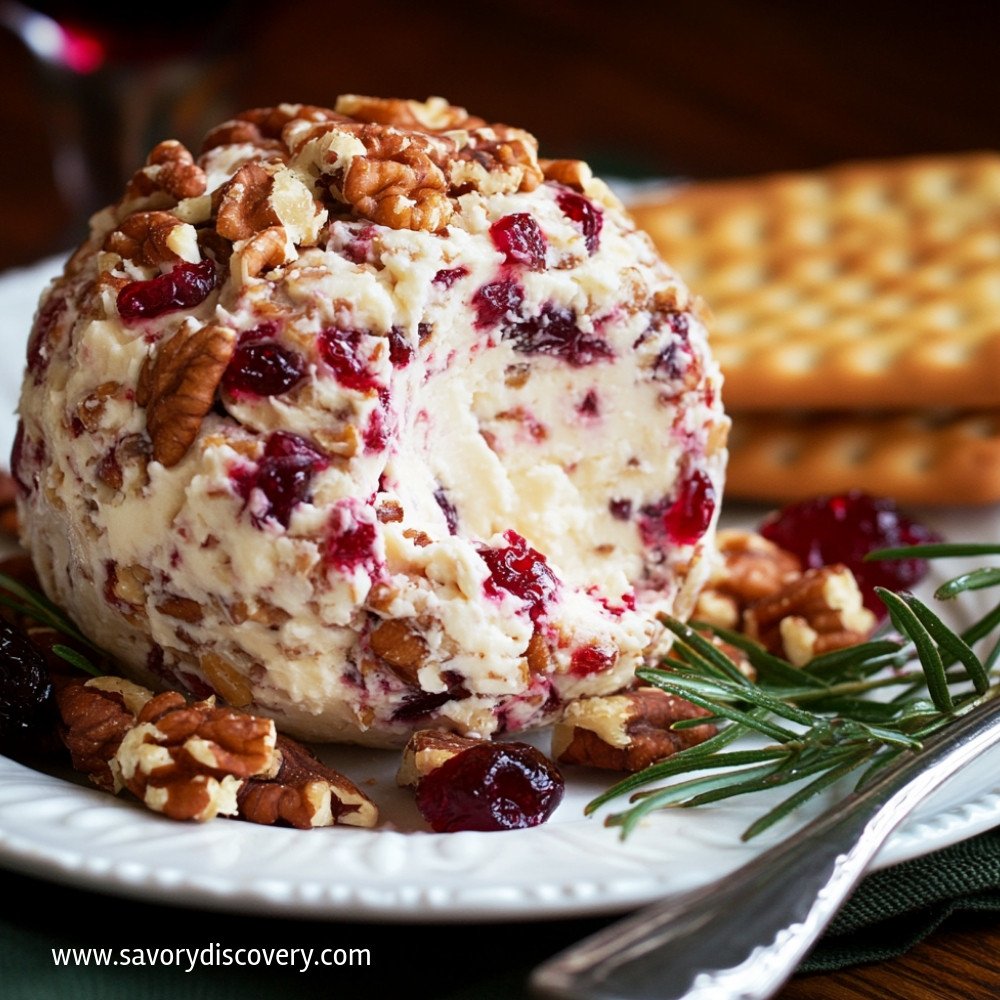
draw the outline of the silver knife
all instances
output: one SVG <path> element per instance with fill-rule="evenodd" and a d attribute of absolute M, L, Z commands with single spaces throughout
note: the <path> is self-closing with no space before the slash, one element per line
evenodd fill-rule
<path fill-rule="evenodd" d="M 780 988 L 853 890 L 890 834 L 917 805 L 954 773 L 1000 741 L 1000 698 L 994 696 L 929 738 L 920 751 L 902 756 L 860 792 L 855 792 L 779 844 L 715 884 L 654 904 L 578 943 L 537 968 L 530 979 L 535 995 L 555 1000 L 765 1000 Z"/>

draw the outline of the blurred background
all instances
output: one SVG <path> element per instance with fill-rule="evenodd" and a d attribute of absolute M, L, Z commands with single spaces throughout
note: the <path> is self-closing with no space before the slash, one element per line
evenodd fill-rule
<path fill-rule="evenodd" d="M 679 0 L 611 5 L 604 0 L 510 0 L 505 4 L 370 2 L 353 9 L 319 0 L 284 0 L 280 4 L 234 3 L 149 14 L 98 4 L 0 2 L 5 30 L 0 31 L 0 129 L 5 147 L 0 160 L 0 212 L 6 237 L 0 244 L 0 268 L 27 263 L 79 241 L 88 211 L 113 198 L 156 140 L 173 136 L 196 148 L 207 126 L 243 108 L 289 101 L 328 104 L 341 92 L 422 98 L 438 93 L 486 118 L 526 127 L 540 137 L 543 155 L 585 157 L 602 173 L 628 177 L 679 175 L 712 178 L 825 165 L 845 159 L 996 147 L 1000 103 L 1000 4 L 982 0 L 902 5 L 896 2 L 805 3 L 800 0 Z"/>

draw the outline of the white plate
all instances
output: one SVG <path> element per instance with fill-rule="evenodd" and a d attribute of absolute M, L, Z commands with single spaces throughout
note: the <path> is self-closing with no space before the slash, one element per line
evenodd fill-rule
<path fill-rule="evenodd" d="M 411 921 L 523 919 L 616 912 L 720 878 L 821 809 L 819 803 L 750 845 L 740 843 L 739 834 L 764 807 L 756 797 L 702 810 L 679 810 L 654 816 L 625 843 L 597 819 L 583 818 L 582 806 L 607 785 L 607 777 L 573 772 L 564 801 L 547 825 L 524 831 L 438 835 L 423 832 L 410 796 L 393 785 L 397 754 L 338 747 L 323 755 L 361 784 L 381 806 L 388 825 L 373 832 L 341 828 L 304 832 L 220 820 L 201 826 L 179 824 L 61 776 L 42 774 L 0 757 L 0 861 L 8 867 L 97 890 L 161 902 L 247 912 L 319 917 Z M 955 843 L 1000 823 L 999 752 L 954 779 L 894 835 L 876 862 L 880 868 Z M 37 293 L 54 266 L 50 264 L 0 277 L 0 337 L 11 361 L 0 374 L 0 448 L 9 448 L 24 339 Z M 1000 538 L 1000 510 L 955 510 L 919 513 L 950 540 Z M 963 615 L 974 615 L 989 605 L 989 591 L 962 602 Z M 760 512 L 744 509 L 726 512 L 729 520 L 752 524 Z M 935 568 L 940 579 L 952 574 L 961 563 Z"/>

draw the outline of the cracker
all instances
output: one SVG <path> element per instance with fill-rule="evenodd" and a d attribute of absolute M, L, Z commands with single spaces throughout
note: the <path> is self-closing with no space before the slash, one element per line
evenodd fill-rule
<path fill-rule="evenodd" d="M 984 504 L 1000 500 L 1000 409 L 974 412 L 879 413 L 843 414 L 740 413 L 733 416 L 726 497 L 784 502 L 857 487 L 904 502 L 926 504 Z"/>
<path fill-rule="evenodd" d="M 732 410 L 853 408 L 904 409 L 930 405 L 1000 407 L 1000 154 L 972 153 L 876 163 L 849 164 L 813 173 L 782 174 L 749 181 L 695 184 L 632 208 L 638 224 L 648 231 L 665 257 L 706 301 L 713 315 L 712 344 L 726 377 L 724 399 Z"/>

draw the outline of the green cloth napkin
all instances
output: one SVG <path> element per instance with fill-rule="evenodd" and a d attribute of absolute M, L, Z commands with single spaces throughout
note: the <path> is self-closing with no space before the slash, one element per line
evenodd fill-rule
<path fill-rule="evenodd" d="M 512 1000 L 527 996 L 527 976 L 538 963 L 611 922 L 612 918 L 493 924 L 403 925 L 282 919 L 164 906 L 97 894 L 0 870 L 0 996 L 5 1000 L 176 1000 L 217 1000 L 402 995 L 408 1000 Z M 806 972 L 826 971 L 900 955 L 956 911 L 1000 911 L 1000 829 L 867 877 L 800 970 Z M 257 948 L 369 949 L 370 966 L 314 967 L 306 972 L 274 967 L 199 966 L 193 973 L 175 965 L 55 966 L 51 949 L 99 947 L 118 949 L 200 948 Z M 398 986 L 401 973 L 406 986 L 402 994 Z"/>

